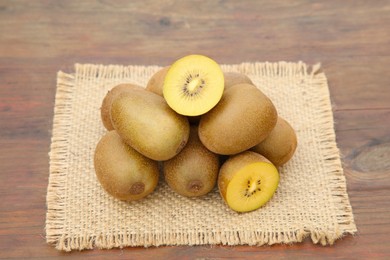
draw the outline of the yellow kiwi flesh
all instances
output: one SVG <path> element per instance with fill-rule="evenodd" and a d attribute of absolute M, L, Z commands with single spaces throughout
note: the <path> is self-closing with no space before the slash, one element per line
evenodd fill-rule
<path fill-rule="evenodd" d="M 249 84 L 253 85 L 253 83 L 250 78 L 246 75 L 238 72 L 224 72 L 224 87 L 225 91 L 231 87 L 238 84 Z"/>
<path fill-rule="evenodd" d="M 192 197 L 205 195 L 215 187 L 219 170 L 219 156 L 209 151 L 200 141 L 198 135 L 197 127 L 193 126 L 191 127 L 190 136 L 188 142 L 184 149 L 177 155 L 173 158 L 167 161 L 163 162 L 163 168 L 165 180 L 171 189 L 183 196 Z"/>
<path fill-rule="evenodd" d="M 297 137 L 295 132 L 293 128 L 287 121 L 280 117 L 279 116 L 276 125 L 267 138 L 260 143 L 250 149 L 264 156 L 272 162 L 275 166 L 281 166 L 287 162 L 291 159 L 296 149 L 297 145 Z"/>
<path fill-rule="evenodd" d="M 185 116 L 180 115 L 176 113 L 170 108 L 162 97 L 154 93 L 144 90 L 136 90 L 121 94 L 113 100 L 111 111 L 111 120 L 115 129 L 121 137 L 126 143 L 145 156 L 154 160 L 161 161 L 170 159 L 180 152 L 184 147 L 187 142 L 189 136 L 190 128 L 188 120 Z"/>
<path fill-rule="evenodd" d="M 277 119 L 277 112 L 275 107 L 269 98 L 253 85 L 245 84 L 238 84 L 225 91 L 221 100 L 211 111 L 201 117 L 199 125 L 199 136 L 203 144 L 212 152 L 223 155 L 229 155 L 236 154 L 251 148 L 265 139 L 275 126 Z"/>
<path fill-rule="evenodd" d="M 163 86 L 166 74 L 167 74 L 169 67 L 170 66 L 166 66 L 155 73 L 149 80 L 146 87 L 146 90 L 150 91 L 158 95 L 163 96 Z"/>
<path fill-rule="evenodd" d="M 279 174 L 277 168 L 269 161 L 264 157 L 256 153 L 249 151 L 247 151 L 233 156 L 226 161 L 221 167 L 218 179 L 218 186 L 221 196 L 229 207 L 235 211 L 240 212 L 247 212 L 255 210 L 267 203 L 273 196 L 279 184 Z"/>
<path fill-rule="evenodd" d="M 98 179 L 105 191 L 117 199 L 131 201 L 143 198 L 154 191 L 157 185 L 159 173 L 157 162 L 147 158 L 136 151 L 122 141 L 117 132 L 113 130 L 104 135 L 97 144 L 94 156 L 94 168 Z"/>
<path fill-rule="evenodd" d="M 111 121 L 110 112 L 112 101 L 116 96 L 123 92 L 125 92 L 135 88 L 136 89 L 142 89 L 142 87 L 134 84 L 129 84 L 123 83 L 125 84 L 120 84 L 114 87 L 110 90 L 107 93 L 102 102 L 101 109 L 101 116 L 102 122 L 105 128 L 110 131 L 114 129 L 114 128 Z"/>
<path fill-rule="evenodd" d="M 188 55 L 178 60 L 171 65 L 165 77 L 163 88 L 163 95 L 170 107 L 178 113 L 187 116 L 195 116 L 204 114 L 213 108 L 221 98 L 224 88 L 224 75 L 219 65 L 214 60 L 202 55 Z"/>

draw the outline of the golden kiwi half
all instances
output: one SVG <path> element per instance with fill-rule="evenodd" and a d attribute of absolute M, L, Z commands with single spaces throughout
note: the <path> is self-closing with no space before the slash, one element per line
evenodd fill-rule
<path fill-rule="evenodd" d="M 268 160 L 264 157 L 256 153 L 249 151 L 247 151 L 230 157 L 221 167 L 218 179 L 218 185 L 220 193 L 228 206 L 232 209 L 238 212 L 248 212 L 258 209 L 270 200 L 278 187 L 279 179 L 279 174 L 277 168 Z"/>
<path fill-rule="evenodd" d="M 208 57 L 201 55 L 188 55 L 178 60 L 171 65 L 165 77 L 163 88 L 163 95 L 170 107 L 178 113 L 187 116 L 194 116 L 201 115 L 209 111 L 218 103 L 222 96 L 224 88 L 224 75 L 219 65 L 213 60 Z"/>

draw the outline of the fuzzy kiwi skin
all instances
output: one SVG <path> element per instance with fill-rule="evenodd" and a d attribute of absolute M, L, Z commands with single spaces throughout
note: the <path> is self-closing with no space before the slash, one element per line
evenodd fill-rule
<path fill-rule="evenodd" d="M 102 122 L 105 128 L 109 131 L 113 130 L 114 128 L 111 121 L 110 112 L 112 101 L 116 96 L 123 92 L 125 92 L 135 88 L 136 89 L 142 89 L 142 87 L 134 84 L 119 84 L 108 91 L 102 102 L 101 109 L 101 116 Z"/>
<path fill-rule="evenodd" d="M 231 156 L 221 167 L 219 172 L 218 181 L 218 188 L 221 195 L 226 202 L 226 196 L 227 188 L 230 182 L 236 173 L 242 168 L 250 164 L 258 162 L 263 162 L 272 163 L 268 159 L 261 155 L 257 153 L 251 151 L 247 151 Z"/>
<path fill-rule="evenodd" d="M 267 158 L 276 166 L 281 166 L 287 162 L 291 159 L 296 149 L 297 145 L 297 137 L 295 132 L 292 126 L 285 120 L 279 116 L 276 125 L 267 138 L 257 145 L 250 149 L 251 150 L 265 156 Z"/>
<path fill-rule="evenodd" d="M 171 66 L 166 66 L 155 73 L 149 80 L 146 87 L 146 90 L 150 91 L 160 96 L 163 96 L 163 86 L 165 77 L 170 67 Z"/>
<path fill-rule="evenodd" d="M 97 178 L 105 191 L 117 199 L 131 201 L 140 199 L 153 192 L 157 185 L 159 174 L 158 166 L 157 162 L 145 157 L 123 142 L 115 130 L 108 132 L 101 138 L 96 147 L 94 157 L 94 166 Z"/>
<path fill-rule="evenodd" d="M 199 125 L 199 137 L 203 144 L 212 152 L 223 155 L 230 155 L 239 153 L 249 149 L 259 143 L 266 138 L 275 126 L 277 119 L 277 111 L 271 100 L 253 85 L 245 84 L 238 84 L 225 91 L 219 103 L 210 111 L 201 117 Z"/>
<path fill-rule="evenodd" d="M 250 78 L 246 75 L 241 73 L 235 72 L 224 72 L 224 79 L 225 79 L 224 83 L 224 87 L 225 91 L 231 87 L 238 84 L 249 84 L 254 85 Z"/>
<path fill-rule="evenodd" d="M 111 109 L 111 120 L 115 129 L 124 141 L 126 143 L 145 156 L 151 159 L 159 161 L 167 160 L 172 158 L 182 150 L 186 144 L 189 136 L 190 128 L 188 120 L 185 116 L 180 115 L 175 112 L 169 107 L 164 98 L 154 93 L 144 90 L 134 90 L 130 92 L 122 93 L 114 99 Z"/>
<path fill-rule="evenodd" d="M 202 196 L 210 192 L 215 187 L 219 170 L 219 157 L 207 149 L 200 141 L 198 135 L 198 131 L 196 126 L 191 126 L 190 136 L 188 142 L 184 149 L 175 157 L 167 161 L 163 162 L 163 170 L 165 179 L 170 188 L 180 195 L 190 197 Z"/>

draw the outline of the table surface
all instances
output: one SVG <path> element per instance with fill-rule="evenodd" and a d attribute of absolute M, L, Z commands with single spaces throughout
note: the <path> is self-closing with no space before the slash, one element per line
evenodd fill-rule
<path fill-rule="evenodd" d="M 183 1 L 175 0 L 153 1 L 111 1 L 107 0 L 85 1 L 0 1 L 0 254 L 0 258 L 90 257 L 94 256 L 152 259 L 158 256 L 165 259 L 222 258 L 304 258 L 348 257 L 369 258 L 390 257 L 390 21 L 390 1 L 311 1 L 307 0 L 287 1 Z M 356 236 L 347 236 L 339 240 L 332 246 L 313 245 L 309 238 L 300 244 L 256 247 L 242 246 L 191 246 L 148 248 L 134 248 L 78 251 L 69 253 L 59 252 L 45 242 L 46 193 L 49 173 L 49 153 L 57 71 L 73 72 L 75 63 L 165 65 L 189 53 L 201 53 L 212 57 L 220 63 L 239 63 L 249 61 L 303 61 L 309 64 L 320 63 L 328 78 L 335 120 L 336 136 L 347 181 L 347 186 L 358 230 Z"/>

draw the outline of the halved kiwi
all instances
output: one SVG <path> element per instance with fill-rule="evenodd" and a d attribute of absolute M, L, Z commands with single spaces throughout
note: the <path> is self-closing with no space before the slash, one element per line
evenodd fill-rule
<path fill-rule="evenodd" d="M 187 116 L 194 116 L 201 115 L 209 111 L 218 103 L 222 96 L 224 88 L 224 75 L 219 65 L 213 60 L 208 57 L 201 55 L 188 55 L 174 62 L 169 69 L 165 77 L 163 88 L 163 95 L 170 107 L 178 113 Z"/>
<path fill-rule="evenodd" d="M 249 151 L 247 151 L 231 157 L 221 166 L 218 181 L 218 186 L 221 195 L 230 208 L 238 212 L 248 212 L 258 209 L 270 200 L 278 187 L 279 179 L 279 174 L 277 168 L 268 160 L 264 157 L 256 153 Z"/>

